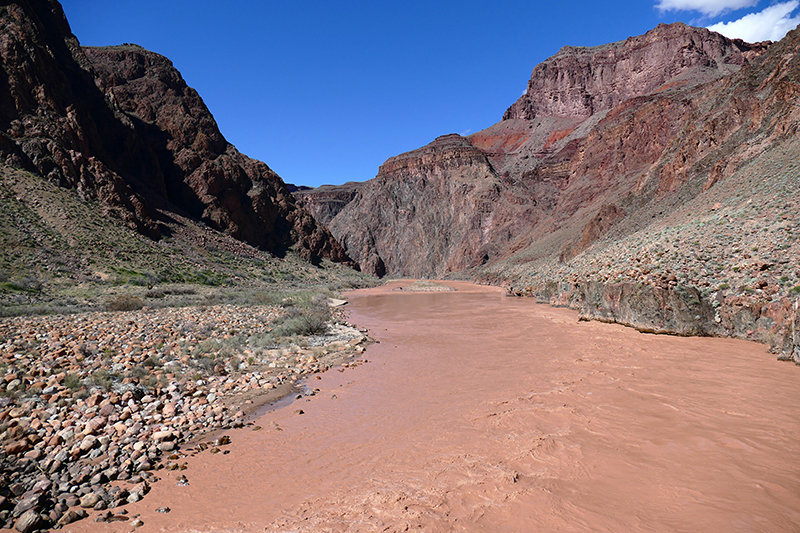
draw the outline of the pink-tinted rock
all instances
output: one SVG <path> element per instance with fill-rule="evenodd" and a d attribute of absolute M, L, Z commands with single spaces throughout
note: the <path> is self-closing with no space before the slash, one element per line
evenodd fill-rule
<path fill-rule="evenodd" d="M 7 455 L 15 455 L 26 452 L 30 449 L 30 444 L 27 439 L 22 439 L 6 445 L 5 451 Z"/>

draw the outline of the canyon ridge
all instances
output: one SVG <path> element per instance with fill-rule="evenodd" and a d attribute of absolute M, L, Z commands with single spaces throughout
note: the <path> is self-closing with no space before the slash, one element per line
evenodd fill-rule
<path fill-rule="evenodd" d="M 677 22 L 659 26 L 644 35 L 597 47 L 566 47 L 534 68 L 525 93 L 509 107 L 500 122 L 472 135 L 444 134 L 422 148 L 387 159 L 371 181 L 294 192 L 301 202 L 326 226 L 363 271 L 389 277 L 463 278 L 505 287 L 510 293 L 582 310 L 582 317 L 626 324 L 645 331 L 691 335 L 735 336 L 769 343 L 780 357 L 800 362 L 798 303 L 800 292 L 800 253 L 798 215 L 800 87 L 800 30 L 794 29 L 780 42 L 747 43 Z"/>

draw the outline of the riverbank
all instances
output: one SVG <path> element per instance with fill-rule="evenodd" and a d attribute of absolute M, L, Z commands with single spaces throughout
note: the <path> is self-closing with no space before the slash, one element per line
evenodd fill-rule
<path fill-rule="evenodd" d="M 800 453 L 800 407 L 785 402 L 800 385 L 800 378 L 793 367 L 777 362 L 760 345 L 739 340 L 648 335 L 618 325 L 579 321 L 577 312 L 540 305 L 528 299 L 506 297 L 496 288 L 445 282 L 460 290 L 444 292 L 393 291 L 390 286 L 350 294 L 349 320 L 369 329 L 378 342 L 368 348 L 369 363 L 319 375 L 312 380 L 316 393 L 291 406 L 264 414 L 253 426 L 227 431 L 234 445 L 183 459 L 186 471 L 165 471 L 147 499 L 125 507 L 144 523 L 143 531 L 181 532 L 346 531 L 454 531 L 609 530 L 687 531 L 706 530 L 792 530 L 800 503 L 799 473 L 793 457 Z M 119 526 L 82 521 L 69 526 L 68 531 L 118 532 Z"/>
<path fill-rule="evenodd" d="M 254 425 L 248 418 L 269 403 L 298 392 L 298 383 L 305 377 L 342 364 L 362 352 L 370 339 L 363 333 L 343 322 L 342 317 L 315 335 L 295 335 L 286 327 L 297 313 L 287 306 L 207 306 L 12 318 L 0 320 L 0 458 L 4 496 L 0 496 L 0 524 L 26 531 L 70 523 L 86 516 L 112 518 L 123 506 L 143 498 L 162 469 L 179 468 L 180 450 L 208 446 L 209 437 L 223 430 Z"/>

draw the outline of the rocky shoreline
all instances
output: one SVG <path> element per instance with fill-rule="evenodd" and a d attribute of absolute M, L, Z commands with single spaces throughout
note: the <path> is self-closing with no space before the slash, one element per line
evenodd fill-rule
<path fill-rule="evenodd" d="M 581 283 L 549 282 L 539 286 L 516 287 L 504 285 L 508 295 L 531 297 L 542 303 L 579 310 L 581 320 L 594 320 L 628 326 L 642 332 L 688 336 L 703 336 L 739 338 L 767 344 L 779 360 L 791 361 L 800 366 L 800 297 L 766 298 L 760 294 L 728 295 L 723 290 L 706 296 L 695 287 L 660 287 L 633 281 L 616 283 L 585 282 Z"/>
<path fill-rule="evenodd" d="M 181 469 L 186 450 L 215 453 L 230 440 L 220 432 L 250 424 L 247 417 L 263 404 L 297 392 L 300 379 L 339 365 L 362 353 L 370 338 L 345 322 L 342 312 L 334 312 L 335 319 L 324 334 L 275 339 L 287 310 L 277 306 L 212 306 L 11 318 L 0 322 L 0 526 L 24 533 L 63 526 L 91 515 L 97 521 L 131 520 L 130 526 L 142 525 L 135 517 L 127 517 L 123 506 L 142 499 L 162 469 Z M 307 386 L 303 394 L 315 394 Z"/>

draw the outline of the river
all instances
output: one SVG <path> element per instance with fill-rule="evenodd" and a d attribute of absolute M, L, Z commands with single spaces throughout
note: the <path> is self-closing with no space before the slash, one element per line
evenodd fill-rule
<path fill-rule="evenodd" d="M 261 429 L 232 430 L 229 455 L 204 453 L 189 459 L 185 472 L 158 472 L 162 478 L 143 501 L 128 506 L 130 514 L 141 514 L 142 531 L 196 532 L 304 532 L 419 531 L 430 532 L 629 531 L 798 531 L 800 519 L 800 369 L 769 354 L 763 345 L 737 340 L 650 335 L 617 325 L 578 321 L 576 312 L 503 296 L 498 289 L 450 281 L 456 292 L 418 293 L 392 291 L 397 285 L 348 293 L 350 319 L 379 341 L 364 353 L 368 363 L 341 371 L 331 370 L 307 382 L 318 394 L 267 414 L 256 422 Z M 65 527 L 66 531 L 130 531 L 125 523 L 95 524 L 85 521 Z M 186 475 L 189 486 L 177 486 L 174 477 Z M 169 514 L 154 513 L 160 506 L 170 506 Z"/>

